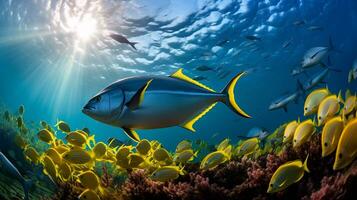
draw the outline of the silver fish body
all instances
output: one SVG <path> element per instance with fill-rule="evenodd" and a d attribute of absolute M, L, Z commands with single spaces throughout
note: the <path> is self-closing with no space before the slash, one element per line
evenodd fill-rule
<path fill-rule="evenodd" d="M 330 49 L 329 47 L 314 47 L 310 49 L 305 53 L 305 54 L 303 58 L 302 64 L 302 68 L 307 68 L 312 67 L 316 65 L 321 64 L 323 58 L 329 53 Z"/>
<path fill-rule="evenodd" d="M 151 129 L 169 127 L 179 125 L 193 131 L 192 125 L 196 121 L 218 102 L 223 102 L 235 112 L 245 117 L 250 117 L 235 104 L 232 89 L 239 78 L 243 73 L 241 73 L 232 80 L 222 92 L 215 92 L 204 85 L 194 84 L 184 79 L 168 76 L 140 76 L 132 77 L 120 80 L 112 84 L 105 88 L 92 98 L 86 105 L 83 110 L 84 113 L 97 120 L 110 125 L 123 128 L 125 132 L 131 131 L 137 129 Z M 186 126 L 188 122 L 193 119 L 193 123 Z"/>

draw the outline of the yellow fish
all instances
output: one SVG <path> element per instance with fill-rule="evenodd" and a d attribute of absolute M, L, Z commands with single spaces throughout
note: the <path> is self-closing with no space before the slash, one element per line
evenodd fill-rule
<path fill-rule="evenodd" d="M 32 147 L 28 146 L 27 146 L 24 151 L 25 158 L 31 162 L 35 164 L 38 164 L 40 157 L 39 153 Z"/>
<path fill-rule="evenodd" d="M 56 165 L 61 165 L 62 161 L 62 157 L 61 156 L 57 151 L 55 148 L 50 148 L 46 151 L 46 155 L 48 155 L 53 161 Z"/>
<path fill-rule="evenodd" d="M 171 180 L 177 179 L 179 176 L 180 175 L 184 175 L 183 168 L 179 169 L 181 168 L 177 166 L 164 166 L 155 170 L 150 177 L 152 180 L 164 182 Z"/>
<path fill-rule="evenodd" d="M 254 152 L 258 147 L 259 142 L 258 138 L 254 137 L 255 138 L 248 139 L 244 141 L 241 145 L 237 147 L 236 151 L 238 156 L 248 155 Z"/>
<path fill-rule="evenodd" d="M 24 105 L 20 105 L 18 110 L 19 114 L 19 115 L 23 115 L 25 111 L 25 109 Z"/>
<path fill-rule="evenodd" d="M 310 138 L 316 130 L 314 122 L 310 119 L 308 119 L 302 122 L 298 125 L 294 134 L 293 141 L 293 148 L 298 147 L 300 146 L 310 139 Z"/>
<path fill-rule="evenodd" d="M 53 134 L 53 133 L 46 129 L 44 129 L 40 130 L 37 134 L 37 137 L 40 138 L 38 139 L 46 143 L 50 144 L 54 142 L 56 137 Z"/>
<path fill-rule="evenodd" d="M 114 151 L 110 149 L 108 149 L 106 153 L 102 158 L 102 160 L 109 162 L 114 163 L 117 161 L 116 156 Z"/>
<path fill-rule="evenodd" d="M 158 161 L 164 161 L 171 158 L 171 156 L 169 152 L 165 149 L 164 148 L 160 148 L 156 150 L 155 150 L 153 154 L 153 158 Z"/>
<path fill-rule="evenodd" d="M 66 122 L 62 121 L 58 121 L 55 126 L 56 128 L 57 126 L 57 129 L 65 133 L 69 133 L 71 131 L 70 127 Z"/>
<path fill-rule="evenodd" d="M 151 149 L 151 145 L 149 141 L 145 139 L 141 140 L 137 145 L 136 148 L 137 152 L 141 154 L 142 155 L 147 155 Z"/>
<path fill-rule="evenodd" d="M 325 157 L 331 154 L 336 148 L 342 132 L 344 127 L 343 121 L 340 115 L 327 121 L 323 128 L 321 138 L 322 153 L 322 157 Z"/>
<path fill-rule="evenodd" d="M 25 149 L 25 148 L 28 144 L 23 137 L 22 137 L 18 134 L 17 133 L 14 139 L 15 144 L 21 148 L 21 149 Z"/>
<path fill-rule="evenodd" d="M 323 99 L 318 108 L 318 114 L 317 112 L 318 120 L 318 126 L 323 125 L 328 119 L 332 118 L 335 114 L 339 112 L 340 108 L 340 102 L 342 102 L 341 96 L 341 92 L 337 95 L 339 96 L 333 95 L 331 95 Z"/>
<path fill-rule="evenodd" d="M 98 142 L 94 147 L 93 150 L 94 156 L 96 159 L 100 159 L 101 158 L 106 154 L 107 150 L 107 146 L 106 144 L 102 142 Z"/>
<path fill-rule="evenodd" d="M 120 167 L 121 168 L 125 169 L 129 169 L 130 168 L 129 163 L 129 159 L 127 156 L 123 157 L 125 156 L 120 156 L 118 157 L 117 155 L 116 159 L 117 157 L 116 165 Z"/>
<path fill-rule="evenodd" d="M 192 143 L 188 140 L 184 140 L 182 141 L 177 145 L 176 149 L 176 153 L 179 153 L 185 150 L 192 149 Z"/>
<path fill-rule="evenodd" d="M 293 139 L 295 131 L 300 122 L 300 120 L 297 121 L 295 120 L 287 124 L 287 126 L 285 128 L 283 138 L 283 143 L 291 142 Z"/>
<path fill-rule="evenodd" d="M 87 133 L 88 136 L 90 134 L 90 132 L 89 128 L 86 127 L 81 130 L 86 133 Z"/>
<path fill-rule="evenodd" d="M 349 165 L 356 158 L 357 154 L 357 118 L 348 123 L 344 129 L 341 135 L 338 143 L 336 152 L 335 161 L 333 167 L 334 170 L 338 170 L 343 168 Z"/>
<path fill-rule="evenodd" d="M 47 175 L 54 181 L 56 180 L 58 174 L 57 169 L 54 162 L 53 161 L 49 156 L 45 155 L 42 160 L 42 162 L 44 169 L 44 173 Z"/>
<path fill-rule="evenodd" d="M 227 138 L 225 139 L 217 146 L 217 150 L 219 151 L 223 150 L 222 151 L 228 147 L 229 145 L 230 140 Z"/>
<path fill-rule="evenodd" d="M 209 154 L 202 160 L 200 165 L 200 169 L 211 169 L 216 167 L 221 164 L 225 162 L 229 159 L 229 157 L 225 152 L 221 151 L 216 151 Z"/>
<path fill-rule="evenodd" d="M 87 189 L 83 191 L 78 197 L 79 200 L 100 200 L 100 197 L 93 191 L 89 189 Z"/>
<path fill-rule="evenodd" d="M 72 164 L 86 164 L 92 161 L 92 155 L 83 149 L 76 147 L 78 148 L 73 148 L 69 151 L 64 153 L 63 156 L 64 159 Z"/>
<path fill-rule="evenodd" d="M 69 143 L 76 146 L 83 147 L 86 143 L 90 148 L 90 141 L 94 141 L 94 135 L 87 137 L 86 135 L 79 131 L 75 131 L 67 134 L 66 137 L 65 137 L 68 142 Z"/>
<path fill-rule="evenodd" d="M 23 125 L 23 119 L 20 115 L 17 119 L 17 124 L 18 128 L 21 128 Z"/>
<path fill-rule="evenodd" d="M 66 152 L 70 150 L 70 146 L 69 148 L 68 146 L 64 144 L 59 144 L 61 145 L 57 145 L 54 147 L 59 154 L 64 154 L 62 153 Z"/>
<path fill-rule="evenodd" d="M 60 166 L 59 164 L 58 172 L 60 176 L 59 176 L 62 181 L 67 181 L 71 178 L 72 172 L 71 166 L 67 163 L 66 162 L 62 162 Z"/>
<path fill-rule="evenodd" d="M 130 151 L 134 148 L 131 146 L 121 146 L 118 150 L 116 154 L 116 158 L 119 159 L 121 157 L 126 157 L 132 152 Z"/>
<path fill-rule="evenodd" d="M 195 152 L 194 153 L 192 149 L 188 149 L 186 150 L 185 150 L 179 153 L 176 153 L 174 157 L 174 161 L 178 163 L 186 163 L 193 160 L 196 156 L 197 158 L 198 151 Z"/>
<path fill-rule="evenodd" d="M 133 153 L 129 155 L 128 160 L 129 158 L 129 163 L 128 163 L 131 169 L 132 168 L 140 168 L 140 165 L 143 163 L 145 163 L 145 159 L 143 158 L 141 154 L 135 153 Z"/>
<path fill-rule="evenodd" d="M 269 193 L 273 193 L 278 192 L 283 190 L 294 183 L 298 182 L 304 175 L 304 171 L 309 172 L 309 170 L 307 166 L 307 162 L 308 156 L 307 157 L 304 162 L 302 164 L 301 160 L 297 160 L 288 162 L 282 165 L 276 170 L 271 178 L 267 192 Z"/>
<path fill-rule="evenodd" d="M 328 89 L 326 88 L 323 88 L 315 90 L 308 95 L 305 101 L 304 106 L 304 116 L 309 116 L 307 115 L 315 114 L 317 111 L 319 106 L 323 99 L 327 97 L 330 93 Z"/>
<path fill-rule="evenodd" d="M 343 111 L 345 115 L 347 115 L 351 113 L 355 110 L 356 106 L 356 103 L 357 99 L 355 95 L 349 95 L 351 96 L 345 95 L 347 96 L 344 105 Z"/>
<path fill-rule="evenodd" d="M 84 188 L 89 189 L 94 191 L 100 187 L 100 180 L 96 174 L 92 171 L 91 170 L 83 172 L 82 173 L 78 175 L 78 180 Z"/>
<path fill-rule="evenodd" d="M 11 120 L 11 116 L 9 112 L 10 111 L 5 111 L 4 114 L 4 119 L 9 122 Z"/>
<path fill-rule="evenodd" d="M 47 122 L 43 121 L 40 121 L 40 126 L 41 124 L 42 128 L 47 129 L 48 125 Z"/>

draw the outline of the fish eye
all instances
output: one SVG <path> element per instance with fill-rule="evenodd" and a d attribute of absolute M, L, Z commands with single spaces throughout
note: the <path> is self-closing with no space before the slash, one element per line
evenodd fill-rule
<path fill-rule="evenodd" d="M 320 116 L 317 118 L 320 120 L 323 118 Z"/>
<path fill-rule="evenodd" d="M 328 145 L 328 143 L 325 142 L 324 145 L 326 148 Z"/>
<path fill-rule="evenodd" d="M 305 111 L 306 110 L 309 108 L 305 107 Z"/>
<path fill-rule="evenodd" d="M 341 152 L 338 156 L 341 160 L 342 157 L 342 154 Z"/>
<path fill-rule="evenodd" d="M 296 138 L 295 140 L 294 138 L 294 142 L 297 142 Z"/>
<path fill-rule="evenodd" d="M 270 187 L 273 187 L 273 184 L 270 184 Z"/>

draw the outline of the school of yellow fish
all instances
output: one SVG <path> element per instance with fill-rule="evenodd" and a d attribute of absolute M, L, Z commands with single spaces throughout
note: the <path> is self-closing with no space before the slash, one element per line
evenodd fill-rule
<path fill-rule="evenodd" d="M 338 95 L 332 94 L 326 87 L 312 91 L 307 97 L 304 104 L 304 117 L 312 116 L 313 119 L 307 117 L 303 122 L 299 119 L 289 122 L 284 129 L 283 142 L 286 146 L 292 143 L 293 148 L 298 148 L 309 140 L 313 134 L 320 134 L 321 138 L 322 158 L 335 153 L 334 165 L 331 167 L 335 170 L 340 170 L 351 164 L 357 156 L 357 100 L 356 94 L 352 95 L 348 89 L 343 100 L 340 91 Z M 304 175 L 304 171 L 309 172 L 307 165 L 308 158 L 306 158 L 304 163 L 300 160 L 290 161 L 280 166 L 273 175 L 270 181 L 267 192 L 270 193 L 278 192 L 283 190 L 292 184 L 298 182 Z"/>
<path fill-rule="evenodd" d="M 22 117 L 25 110 L 24 106 L 20 106 L 17 117 L 13 117 L 7 110 L 4 114 L 4 120 L 13 121 L 18 127 L 19 132 L 15 139 L 15 143 L 22 149 L 27 160 L 36 165 L 42 165 L 44 173 L 55 183 L 66 182 L 78 182 L 80 192 L 79 199 L 99 199 L 106 193 L 106 189 L 101 185 L 101 180 L 95 170 L 95 166 L 99 163 L 109 163 L 118 173 L 141 169 L 145 169 L 152 180 L 163 182 L 173 180 L 186 173 L 184 169 L 186 164 L 194 161 L 201 149 L 194 149 L 191 141 L 185 139 L 179 143 L 174 152 L 167 151 L 158 140 L 149 141 L 145 139 L 140 140 L 136 145 L 113 145 L 95 141 L 95 135 L 90 133 L 88 128 L 80 130 L 71 130 L 70 126 L 64 121 L 58 121 L 55 126 L 58 131 L 56 131 L 44 121 L 39 122 L 41 128 L 37 133 L 37 138 L 47 146 L 43 152 L 38 151 L 35 146 L 30 144 L 23 136 L 28 131 Z M 327 88 L 321 88 L 310 93 L 305 100 L 304 111 L 305 120 L 297 119 L 281 126 L 269 137 L 278 137 L 276 132 L 281 132 L 282 145 L 291 145 L 296 148 L 309 141 L 312 135 L 321 133 L 322 158 L 335 152 L 335 162 L 333 166 L 333 170 L 339 170 L 349 165 L 357 157 L 357 128 L 356 107 L 357 97 L 347 90 L 344 101 L 340 93 L 337 95 L 331 94 Z M 259 137 L 255 137 L 238 142 L 235 146 L 231 144 L 229 139 L 225 139 L 215 147 L 215 151 L 209 153 L 200 161 L 200 170 L 210 170 L 228 161 L 233 157 L 246 157 L 263 155 L 265 153 L 277 152 L 270 143 L 266 144 L 261 149 Z M 272 193 L 280 191 L 297 182 L 304 176 L 304 172 L 310 172 L 307 166 L 308 158 L 304 162 L 297 160 L 283 164 L 277 169 L 271 178 L 267 192 Z"/>

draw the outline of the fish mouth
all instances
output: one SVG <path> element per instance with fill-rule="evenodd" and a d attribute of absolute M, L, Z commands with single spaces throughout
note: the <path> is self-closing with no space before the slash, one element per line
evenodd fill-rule
<path fill-rule="evenodd" d="M 91 111 L 95 110 L 95 108 L 89 105 L 85 105 L 82 110 L 83 113 L 86 114 L 90 113 Z"/>

